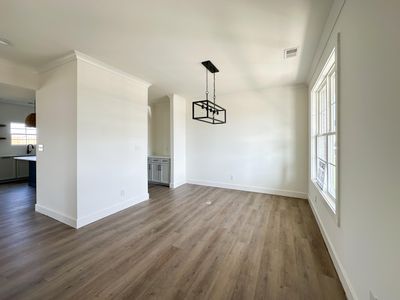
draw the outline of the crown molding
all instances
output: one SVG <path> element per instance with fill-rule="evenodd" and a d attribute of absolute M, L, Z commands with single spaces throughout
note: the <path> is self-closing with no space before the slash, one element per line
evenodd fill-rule
<path fill-rule="evenodd" d="M 134 76 L 126 72 L 114 67 L 81 52 L 75 50 L 70 53 L 64 56 L 51 61 L 40 68 L 39 69 L 39 73 L 44 73 L 50 71 L 67 63 L 74 61 L 82 61 L 93 65 L 97 67 L 118 75 L 143 85 L 147 87 L 151 86 L 151 83 Z"/>
<path fill-rule="evenodd" d="M 124 77 L 128 79 L 132 80 L 140 84 L 145 85 L 147 88 L 152 84 L 148 82 L 119 69 L 109 65 L 101 61 L 75 50 L 74 52 L 76 57 L 78 60 L 86 62 L 98 67 L 104 69 L 108 71 Z"/>
<path fill-rule="evenodd" d="M 58 58 L 49 62 L 38 68 L 38 72 L 39 74 L 47 72 L 52 70 L 63 65 L 72 61 L 76 61 L 76 59 L 77 59 L 74 51 L 73 51 L 64 56 Z"/>

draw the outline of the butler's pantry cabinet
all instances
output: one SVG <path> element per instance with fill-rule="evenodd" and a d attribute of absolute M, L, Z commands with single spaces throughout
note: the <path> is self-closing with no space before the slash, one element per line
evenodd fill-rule
<path fill-rule="evenodd" d="M 170 158 L 166 157 L 150 156 L 148 159 L 148 181 L 151 183 L 155 183 L 169 185 L 170 183 Z"/>

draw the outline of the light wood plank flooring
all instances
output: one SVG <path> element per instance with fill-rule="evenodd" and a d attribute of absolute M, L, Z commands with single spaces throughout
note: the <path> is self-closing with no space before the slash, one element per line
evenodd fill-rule
<path fill-rule="evenodd" d="M 23 183 L 0 185 L 0 299 L 196 299 L 345 299 L 344 293 L 307 201 L 283 197 L 191 185 L 186 185 L 174 190 L 163 187 L 150 187 L 151 199 L 119 213 L 77 230 L 34 212 L 34 190 Z"/>

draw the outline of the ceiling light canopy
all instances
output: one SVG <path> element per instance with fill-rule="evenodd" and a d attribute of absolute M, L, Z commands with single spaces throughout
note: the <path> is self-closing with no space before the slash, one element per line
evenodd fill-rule
<path fill-rule="evenodd" d="M 192 104 L 192 118 L 195 120 L 200 121 L 211 124 L 226 124 L 226 109 L 216 104 L 215 81 L 215 73 L 219 72 L 219 71 L 210 60 L 201 62 L 206 69 L 206 100 L 194 101 Z M 213 101 L 209 101 L 208 97 L 209 93 L 208 88 L 208 74 L 210 71 L 213 75 Z"/>

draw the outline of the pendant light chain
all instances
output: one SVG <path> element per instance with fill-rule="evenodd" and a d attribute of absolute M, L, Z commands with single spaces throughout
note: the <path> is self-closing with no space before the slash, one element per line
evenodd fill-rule
<path fill-rule="evenodd" d="M 216 96 L 216 92 L 215 81 L 215 73 L 213 73 L 213 82 L 214 80 L 213 85 L 213 99 L 215 105 Z"/>

